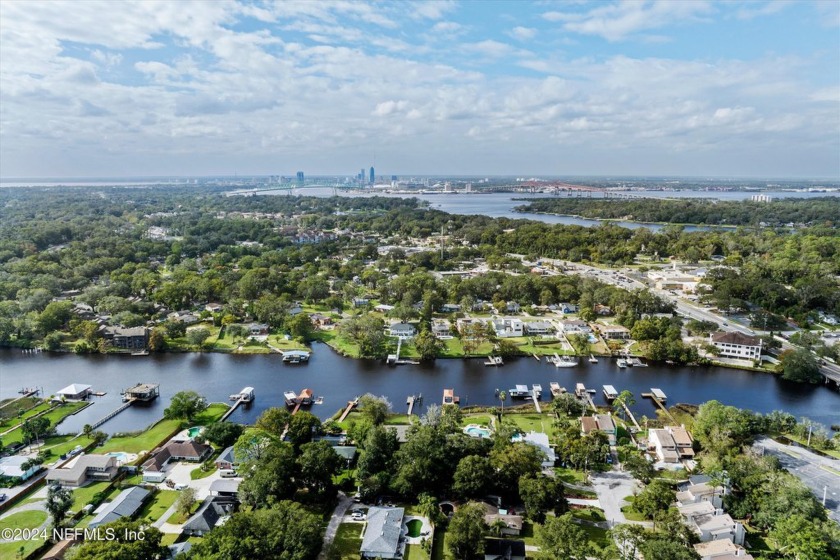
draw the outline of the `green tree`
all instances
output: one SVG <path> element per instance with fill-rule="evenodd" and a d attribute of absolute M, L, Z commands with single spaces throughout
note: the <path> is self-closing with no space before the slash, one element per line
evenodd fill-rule
<path fill-rule="evenodd" d="M 782 379 L 798 382 L 819 383 L 822 379 L 816 357 L 808 350 L 804 348 L 782 352 L 781 358 Z"/>
<path fill-rule="evenodd" d="M 507 398 L 507 392 L 504 390 L 500 390 L 497 394 L 497 398 L 498 398 L 501 404 L 500 420 L 503 416 L 504 412 L 504 404 Z"/>
<path fill-rule="evenodd" d="M 540 560 L 555 560 L 559 559 L 570 560 L 585 560 L 592 551 L 586 533 L 574 521 L 571 514 L 567 514 L 547 519 L 542 528 L 538 531 L 537 538 L 540 550 L 537 556 Z"/>
<path fill-rule="evenodd" d="M 169 338 L 176 338 L 183 337 L 186 333 L 186 327 L 185 323 L 178 321 L 169 320 L 164 323 L 163 327 L 166 333 Z"/>
<path fill-rule="evenodd" d="M 164 335 L 165 331 L 158 327 L 152 328 L 149 338 L 148 347 L 151 352 L 160 352 L 166 349 L 167 344 L 166 339 Z"/>
<path fill-rule="evenodd" d="M 399 447 L 398 439 L 395 430 L 389 430 L 383 426 L 376 426 L 371 428 L 361 442 L 361 450 L 357 465 L 357 474 L 360 479 L 365 479 L 380 473 L 391 474 L 395 461 L 395 454 Z"/>
<path fill-rule="evenodd" d="M 60 349 L 64 337 L 62 333 L 57 331 L 55 331 L 46 335 L 44 339 L 44 348 L 50 351 L 55 351 Z"/>
<path fill-rule="evenodd" d="M 628 390 L 622 390 L 620 394 L 616 398 L 613 403 L 613 409 L 616 413 L 620 412 L 623 419 L 625 419 L 626 413 L 624 407 L 632 407 L 636 402 L 632 392 Z"/>
<path fill-rule="evenodd" d="M 645 560 L 698 560 L 701 558 L 695 550 L 676 541 L 669 539 L 667 535 L 664 535 L 649 539 L 640 546 Z"/>
<path fill-rule="evenodd" d="M 49 431 L 50 427 L 50 421 L 47 417 L 39 416 L 41 417 L 30 418 L 24 421 L 21 427 L 22 434 L 26 443 L 31 443 L 35 442 Z"/>
<path fill-rule="evenodd" d="M 465 499 L 477 498 L 487 493 L 487 490 L 492 487 L 495 471 L 488 457 L 474 455 L 469 455 L 460 460 L 455 471 L 452 489 L 457 495 Z"/>
<path fill-rule="evenodd" d="M 194 391 L 181 391 L 172 396 L 169 407 L 164 410 L 164 416 L 169 419 L 182 419 L 190 422 L 199 414 L 207 409 L 207 403 L 205 398 Z"/>
<path fill-rule="evenodd" d="M 301 482 L 313 492 L 323 498 L 331 497 L 335 490 L 332 478 L 340 472 L 344 462 L 327 441 L 322 441 L 308 443 L 301 446 L 301 453 L 297 460 Z"/>
<path fill-rule="evenodd" d="M 485 508 L 479 503 L 469 502 L 458 509 L 453 515 L 450 521 L 446 540 L 452 555 L 456 560 L 471 560 L 478 554 L 483 551 L 484 539 L 487 529 L 484 519 Z"/>
<path fill-rule="evenodd" d="M 578 417 L 583 413 L 585 409 L 583 404 L 571 393 L 564 393 L 552 399 L 551 408 L 555 414 L 562 414 L 571 417 Z"/>
<path fill-rule="evenodd" d="M 232 515 L 228 521 L 207 534 L 192 549 L 189 556 L 194 560 L 238 560 L 244 558 L 251 560 L 314 560 L 320 550 L 322 542 L 321 533 L 322 525 L 319 517 L 307 511 L 297 503 L 286 501 L 277 502 L 271 509 L 240 512 Z"/>
<path fill-rule="evenodd" d="M 223 449 L 234 444 L 243 433 L 244 427 L 240 424 L 229 422 L 216 422 L 206 427 L 203 435 L 206 439 L 219 448 Z"/>
<path fill-rule="evenodd" d="M 520 478 L 528 476 L 536 477 L 541 470 L 542 463 L 545 459 L 545 454 L 535 446 L 522 442 L 518 442 L 495 448 L 490 452 L 490 461 L 496 471 L 496 482 L 499 488 L 508 495 L 516 495 Z"/>
<path fill-rule="evenodd" d="M 288 426 L 287 435 L 288 440 L 297 448 L 306 443 L 312 441 L 313 435 L 316 435 L 321 426 L 321 422 L 319 418 L 308 412 L 304 411 L 300 411 L 292 416 Z"/>
<path fill-rule="evenodd" d="M 428 330 L 424 330 L 415 337 L 414 342 L 415 347 L 420 356 L 421 360 L 426 361 L 430 361 L 434 360 L 445 351 L 446 347 L 445 343 L 436 337 Z"/>
<path fill-rule="evenodd" d="M 49 487 L 45 507 L 52 519 L 52 525 L 55 527 L 62 527 L 66 516 L 72 506 L 73 502 L 72 493 L 58 484 L 54 484 Z"/>
<path fill-rule="evenodd" d="M 565 498 L 563 484 L 552 478 L 525 475 L 519 479 L 519 496 L 525 507 L 527 517 L 533 521 L 540 524 L 545 521 L 546 511 L 552 510 L 559 516 L 568 509 L 568 504 Z"/>
<path fill-rule="evenodd" d="M 189 487 L 180 491 L 180 492 L 175 504 L 176 509 L 183 517 L 187 517 L 197 502 L 196 495 L 196 489 Z"/>
<path fill-rule="evenodd" d="M 38 318 L 38 330 L 42 333 L 48 333 L 52 331 L 59 330 L 66 325 L 71 316 L 71 312 L 73 307 L 73 303 L 69 301 L 53 301 L 48 304 L 40 314 Z"/>
<path fill-rule="evenodd" d="M 649 535 L 643 526 L 632 524 L 619 524 L 609 530 L 608 534 L 609 538 L 608 555 L 616 560 L 636 560 L 642 545 L 647 539 Z"/>
<path fill-rule="evenodd" d="M 376 426 L 385 422 L 390 410 L 390 404 L 385 397 L 378 397 L 372 394 L 368 393 L 359 398 L 359 408 L 363 417 L 369 419 L 372 425 Z"/>
<path fill-rule="evenodd" d="M 140 521 L 133 521 L 122 519 L 101 527 L 103 531 L 109 529 L 113 531 L 114 539 L 95 539 L 86 541 L 74 551 L 73 560 L 100 560 L 104 559 L 117 560 L 156 560 L 164 557 L 168 552 L 166 547 L 161 544 L 163 534 L 156 528 L 145 525 Z"/>
<path fill-rule="evenodd" d="M 189 330 L 186 335 L 189 344 L 199 347 L 203 346 L 204 342 L 209 338 L 211 334 L 209 330 L 202 327 Z"/>
<path fill-rule="evenodd" d="M 296 466 L 294 450 L 290 444 L 282 442 L 274 442 L 264 448 L 258 458 L 247 459 L 239 470 L 243 475 L 243 481 L 240 486 L 238 493 L 242 502 L 255 508 L 270 507 L 274 504 L 293 497 L 296 487 L 294 479 L 296 472 Z"/>
<path fill-rule="evenodd" d="M 782 517 L 771 531 L 770 536 L 777 544 L 779 549 L 785 557 L 797 560 L 829 560 L 837 557 L 832 555 L 830 540 L 814 519 L 807 518 L 799 514 Z"/>
<path fill-rule="evenodd" d="M 282 435 L 292 417 L 290 412 L 285 408 L 273 407 L 265 410 L 257 419 L 255 425 L 259 429 L 278 437 Z"/>
<path fill-rule="evenodd" d="M 653 519 L 655 514 L 661 511 L 667 510 L 676 499 L 674 490 L 668 483 L 660 480 L 655 480 L 648 485 L 637 495 L 633 504 L 634 509 L 640 513 L 648 519 Z"/>
<path fill-rule="evenodd" d="M 315 331 L 312 321 L 308 315 L 304 313 L 299 313 L 285 322 L 290 334 L 295 338 L 307 342 L 313 340 Z"/>

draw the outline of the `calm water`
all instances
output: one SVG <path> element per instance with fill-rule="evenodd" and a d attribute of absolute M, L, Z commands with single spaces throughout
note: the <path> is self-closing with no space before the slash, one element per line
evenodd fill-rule
<path fill-rule="evenodd" d="M 426 405 L 440 402 L 443 389 L 451 386 L 464 404 L 497 405 L 495 389 L 509 389 L 516 384 L 541 384 L 547 394 L 550 381 L 557 381 L 571 391 L 578 381 L 597 391 L 595 402 L 603 405 L 602 384 L 632 391 L 639 402 L 632 409 L 639 415 L 655 416 L 653 404 L 638 395 L 658 386 L 668 395 L 668 403 L 699 403 L 712 399 L 761 412 L 779 409 L 829 425 L 840 424 L 840 392 L 825 386 L 804 386 L 781 381 L 770 375 L 720 368 L 656 367 L 619 369 L 613 361 L 603 359 L 597 364 L 583 363 L 575 368 L 557 368 L 529 357 L 511 360 L 500 368 L 484 367 L 482 360 L 439 360 L 431 365 L 387 367 L 380 361 L 351 360 L 340 356 L 326 346 L 316 343 L 311 361 L 308 365 L 285 366 L 277 355 L 171 354 L 144 357 L 49 354 L 24 355 L 18 350 L 0 349 L 0 397 L 13 397 L 22 386 L 41 386 L 49 396 L 70 383 L 90 383 L 95 391 L 107 391 L 106 397 L 91 397 L 95 404 L 65 421 L 61 431 L 75 431 L 107 414 L 120 404 L 120 390 L 139 382 L 159 382 L 162 397 L 147 407 L 131 407 L 102 426 L 109 433 L 140 429 L 162 416 L 170 398 L 176 391 L 194 389 L 212 401 L 224 401 L 245 386 L 254 386 L 257 399 L 250 408 L 237 409 L 231 420 L 250 424 L 267 407 L 282 406 L 284 391 L 311 388 L 316 396 L 324 396 L 324 404 L 312 406 L 312 412 L 326 419 L 353 397 L 369 392 L 388 397 L 395 411 L 404 412 L 407 395 L 423 393 Z"/>

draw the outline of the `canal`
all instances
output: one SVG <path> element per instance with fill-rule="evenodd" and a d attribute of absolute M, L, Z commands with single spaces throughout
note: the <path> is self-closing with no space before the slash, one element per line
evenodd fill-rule
<path fill-rule="evenodd" d="M 827 425 L 840 424 L 840 392 L 823 385 L 811 386 L 789 383 L 770 375 L 725 368 L 661 366 L 619 369 L 613 360 L 601 358 L 597 365 L 584 361 L 575 368 L 560 368 L 529 358 L 512 359 L 499 368 L 485 366 L 482 359 L 458 360 L 439 360 L 432 364 L 387 367 L 382 361 L 355 360 L 342 357 L 323 344 L 315 343 L 309 364 L 293 366 L 282 363 L 279 355 L 239 355 L 212 353 L 163 354 L 140 357 L 42 353 L 25 355 L 19 349 L 0 349 L 0 398 L 14 397 L 22 387 L 40 386 L 47 396 L 72 383 L 83 383 L 108 394 L 102 397 L 92 397 L 93 405 L 64 421 L 59 432 L 77 431 L 87 423 L 93 423 L 121 404 L 120 391 L 140 382 L 160 383 L 161 398 L 148 406 L 133 406 L 101 426 L 108 433 L 142 429 L 161 416 L 174 392 L 193 389 L 213 401 L 224 401 L 245 386 L 254 386 L 257 399 L 249 408 L 239 408 L 230 420 L 250 424 L 266 408 L 283 405 L 283 391 L 310 389 L 325 402 L 310 409 L 321 418 L 328 418 L 354 397 L 368 392 L 388 397 L 395 412 L 406 412 L 406 396 L 423 393 L 424 405 L 441 402 L 443 388 L 453 388 L 464 405 L 498 405 L 495 389 L 507 390 L 518 384 L 541 384 L 544 390 L 543 402 L 549 401 L 549 382 L 556 381 L 571 391 L 579 381 L 595 391 L 595 404 L 605 404 L 601 386 L 608 384 L 633 392 L 638 402 L 631 408 L 638 415 L 655 416 L 654 404 L 639 395 L 657 386 L 667 394 L 668 404 L 683 403 L 697 404 L 714 399 L 724 403 L 765 413 L 777 409 Z"/>

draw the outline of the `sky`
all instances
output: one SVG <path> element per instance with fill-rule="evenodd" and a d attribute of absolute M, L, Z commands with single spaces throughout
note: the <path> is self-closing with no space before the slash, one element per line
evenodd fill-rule
<path fill-rule="evenodd" d="M 231 1 L 62 1 L 4 0 L 0 3 L 0 178 L 264 175 L 350 175 L 375 164 L 378 176 L 424 174 L 555 176 L 651 175 L 840 178 L 840 1 L 557 1 Z"/>

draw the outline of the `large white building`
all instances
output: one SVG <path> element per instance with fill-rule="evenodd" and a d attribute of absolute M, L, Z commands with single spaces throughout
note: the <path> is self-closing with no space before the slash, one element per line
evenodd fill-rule
<path fill-rule="evenodd" d="M 751 360 L 761 360 L 762 342 L 758 337 L 746 335 L 739 332 L 717 332 L 710 335 L 710 343 L 718 349 L 721 357 Z"/>

